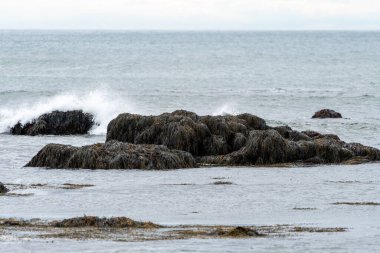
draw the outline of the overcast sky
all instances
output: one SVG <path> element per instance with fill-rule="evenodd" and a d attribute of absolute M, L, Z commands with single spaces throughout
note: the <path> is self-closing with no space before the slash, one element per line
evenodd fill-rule
<path fill-rule="evenodd" d="M 380 30 L 380 0 L 0 0 L 0 29 L 127 29 L 138 30 L 142 29 L 189 30 L 304 30 Z"/>

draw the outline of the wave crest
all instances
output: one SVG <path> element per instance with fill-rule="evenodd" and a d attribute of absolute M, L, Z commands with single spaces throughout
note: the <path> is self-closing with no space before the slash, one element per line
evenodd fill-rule
<path fill-rule="evenodd" d="M 34 119 L 45 113 L 48 113 L 57 110 L 65 111 L 72 110 L 82 110 L 93 114 L 98 125 L 94 126 L 90 133 L 96 135 L 102 135 L 106 134 L 107 127 L 108 123 L 120 113 L 133 111 L 132 105 L 118 97 L 103 90 L 95 90 L 84 94 L 78 94 L 68 93 L 56 95 L 52 97 L 39 99 L 38 101 L 32 104 L 24 104 L 15 109 L 15 108 L 0 108 L 0 131 L 4 133 L 9 131 L 9 128 L 18 122 L 25 123 Z"/>

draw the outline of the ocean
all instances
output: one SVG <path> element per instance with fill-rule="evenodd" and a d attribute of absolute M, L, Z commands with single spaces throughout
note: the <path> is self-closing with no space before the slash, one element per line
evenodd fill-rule
<path fill-rule="evenodd" d="M 341 201 L 367 201 L 380 202 L 380 166 L 375 164 L 279 168 L 244 167 L 234 168 L 223 167 L 190 169 L 171 171 L 129 171 L 51 170 L 23 167 L 45 144 L 54 142 L 80 146 L 104 141 L 108 122 L 120 113 L 126 112 L 148 115 L 183 109 L 206 115 L 235 114 L 248 112 L 263 118 L 272 126 L 287 125 L 297 130 L 314 130 L 323 133 L 334 133 L 347 142 L 358 142 L 380 149 L 380 32 L 244 32 L 84 31 L 4 31 L 0 32 L 0 182 L 7 184 L 58 184 L 71 183 L 94 184 L 94 187 L 69 191 L 62 189 L 17 189 L 17 193 L 33 193 L 26 197 L 0 196 L 0 217 L 56 219 L 84 215 L 123 216 L 170 225 L 189 224 L 256 225 L 290 224 L 349 228 L 346 233 L 308 234 L 287 237 L 246 239 L 188 240 L 132 242 L 55 240 L 53 244 L 44 239 L 19 241 L 12 237 L 0 235 L 0 252 L 89 252 L 109 250 L 116 252 L 175 252 L 186 251 L 219 252 L 245 252 L 255 250 L 259 252 L 371 252 L 380 248 L 380 206 L 335 206 L 330 203 Z M 94 114 L 98 124 L 87 136 L 10 136 L 9 127 L 20 121 L 26 122 L 52 110 L 67 110 L 80 109 Z M 314 112 L 323 108 L 330 108 L 342 113 L 343 119 L 310 119 Z M 211 184 L 216 176 L 226 178 L 235 184 L 228 186 L 219 186 Z M 315 209 L 307 211 L 294 210 L 298 207 Z"/>

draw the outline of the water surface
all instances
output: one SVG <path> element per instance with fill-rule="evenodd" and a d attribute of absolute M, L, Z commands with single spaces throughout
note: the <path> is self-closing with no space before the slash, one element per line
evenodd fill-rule
<path fill-rule="evenodd" d="M 99 124 L 88 136 L 61 136 L 27 137 L 0 134 L 0 181 L 9 184 L 39 184 L 60 185 L 65 183 L 92 184 L 96 186 L 73 190 L 47 188 L 14 190 L 15 193 L 34 193 L 30 196 L 18 197 L 4 196 L 0 198 L 0 217 L 57 219 L 81 215 L 122 216 L 164 224 L 268 225 L 281 224 L 328 227 L 347 227 L 349 232 L 325 234 L 305 234 L 288 237 L 248 239 L 239 240 L 229 239 L 137 242 L 127 243 L 103 241 L 45 240 L 21 240 L 0 235 L 0 252 L 105 252 L 174 252 L 189 251 L 212 252 L 245 252 L 254 250 L 260 252 L 375 252 L 380 246 L 380 206 L 352 206 L 332 205 L 333 202 L 380 201 L 380 165 L 298 167 L 286 168 L 203 168 L 169 171 L 136 171 L 51 170 L 23 167 L 45 144 L 53 142 L 80 146 L 104 141 L 107 123 L 121 112 L 157 114 L 178 109 L 186 109 L 203 115 L 248 112 L 264 118 L 271 125 L 287 124 L 298 130 L 312 129 L 325 133 L 337 133 L 342 140 L 359 142 L 380 148 L 380 32 L 188 32 L 58 31 L 0 31 L 0 132 L 7 132 L 10 125 L 20 121 L 24 122 L 52 110 L 82 109 L 94 113 Z M 343 119 L 310 120 L 315 111 L 327 107 L 343 113 Z M 230 181 L 232 185 L 213 185 L 217 180 Z M 297 210 L 293 208 L 315 208 L 315 210 Z"/>

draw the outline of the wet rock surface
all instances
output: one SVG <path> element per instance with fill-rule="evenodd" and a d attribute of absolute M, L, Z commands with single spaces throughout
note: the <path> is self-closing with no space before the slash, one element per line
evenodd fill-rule
<path fill-rule="evenodd" d="M 79 147 L 57 144 L 47 144 L 25 167 L 69 168 L 98 169 L 154 169 L 158 170 L 163 169 L 172 169 L 196 167 L 195 159 L 187 152 L 175 150 L 171 150 L 164 146 L 158 145 L 137 145 L 115 141 L 111 141 L 104 144 L 96 144 L 87 146 Z"/>
<path fill-rule="evenodd" d="M 95 124 L 93 115 L 89 113 L 85 113 L 80 110 L 76 110 L 72 111 L 53 111 L 53 112 L 44 114 L 30 122 L 24 124 L 18 123 L 10 129 L 10 133 L 14 135 L 28 135 L 32 136 L 39 135 L 68 135 L 87 134 L 88 132 L 93 126 Z"/>
<path fill-rule="evenodd" d="M 315 114 L 311 117 L 314 118 L 342 118 L 342 115 L 340 113 L 330 109 L 322 109 L 322 110 L 315 112 Z"/>

